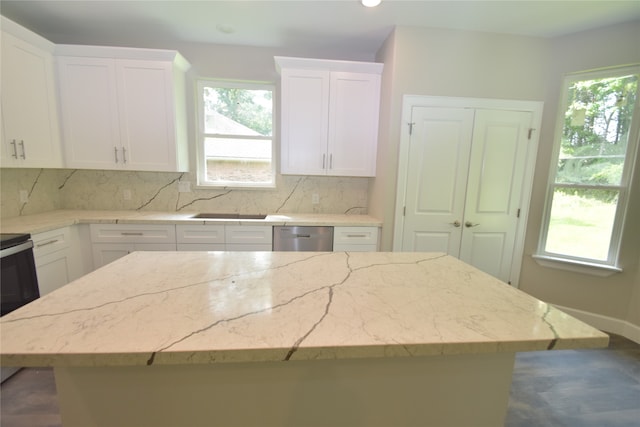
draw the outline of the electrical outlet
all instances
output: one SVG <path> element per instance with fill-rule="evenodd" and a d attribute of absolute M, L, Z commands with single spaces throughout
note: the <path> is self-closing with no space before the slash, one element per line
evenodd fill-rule
<path fill-rule="evenodd" d="M 191 192 L 190 186 L 190 182 L 188 181 L 179 181 L 178 184 L 178 192 L 182 193 Z"/>
<path fill-rule="evenodd" d="M 28 192 L 25 190 L 21 190 L 19 191 L 19 195 L 20 203 L 24 204 L 27 203 L 28 203 L 29 199 Z"/>
<path fill-rule="evenodd" d="M 315 193 L 313 193 L 312 196 L 312 204 L 318 204 L 320 203 L 319 194 Z"/>
<path fill-rule="evenodd" d="M 124 189 L 123 192 L 123 196 L 124 200 L 131 200 L 132 197 L 132 193 L 130 189 Z"/>

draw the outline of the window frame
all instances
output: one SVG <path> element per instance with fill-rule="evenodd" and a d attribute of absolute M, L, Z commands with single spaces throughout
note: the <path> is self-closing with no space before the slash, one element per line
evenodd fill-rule
<path fill-rule="evenodd" d="M 554 133 L 554 143 L 551 156 L 544 208 L 537 251 L 532 257 L 540 264 L 547 267 L 557 268 L 600 276 L 606 276 L 623 271 L 619 264 L 622 239 L 625 222 L 628 210 L 633 175 L 640 142 L 640 64 L 627 66 L 616 67 L 568 74 L 564 77 Z M 568 106 L 568 90 L 571 84 L 578 81 L 606 78 L 619 77 L 631 74 L 638 75 L 638 87 L 636 91 L 636 101 L 629 131 L 624 167 L 619 185 L 593 185 L 556 183 L 565 117 Z M 548 252 L 545 250 L 549 228 L 553 198 L 555 189 L 560 187 L 579 188 L 613 189 L 619 191 L 618 201 L 614 218 L 607 259 L 604 261 Z"/>
<path fill-rule="evenodd" d="M 276 84 L 272 82 L 242 81 L 207 78 L 198 78 L 196 81 L 196 110 L 196 165 L 197 187 L 212 189 L 218 188 L 223 189 L 235 189 L 234 188 L 246 190 L 257 189 L 276 189 L 276 173 L 277 169 L 276 160 Z M 204 142 L 207 137 L 220 137 L 225 135 L 219 134 L 205 133 L 204 112 L 204 104 L 202 95 L 205 87 L 226 88 L 234 88 L 252 90 L 269 90 L 272 94 L 272 112 L 271 116 L 272 122 L 271 149 L 271 173 L 272 179 L 270 183 L 265 183 L 230 181 L 222 181 L 218 183 L 206 179 L 206 173 L 207 169 L 206 165 L 205 146 Z M 253 138 L 256 139 L 269 139 L 268 138 Z"/>

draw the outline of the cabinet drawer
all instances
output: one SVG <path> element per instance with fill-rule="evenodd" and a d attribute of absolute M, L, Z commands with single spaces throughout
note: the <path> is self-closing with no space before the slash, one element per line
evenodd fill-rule
<path fill-rule="evenodd" d="M 334 227 L 334 246 L 339 245 L 351 245 L 355 244 L 372 245 L 377 245 L 378 241 L 378 227 Z"/>
<path fill-rule="evenodd" d="M 176 234 L 175 225 L 149 225 L 145 224 L 141 225 L 133 224 L 91 224 L 90 228 L 91 234 L 91 241 L 95 243 L 176 243 Z"/>
<path fill-rule="evenodd" d="M 224 244 L 225 240 L 225 229 L 224 225 L 176 225 L 176 231 L 177 243 L 194 244 Z"/>
<path fill-rule="evenodd" d="M 32 240 L 34 244 L 34 257 L 36 258 L 44 256 L 60 250 L 65 249 L 70 247 L 70 230 L 68 226 L 63 228 L 49 231 L 32 235 Z"/>
<path fill-rule="evenodd" d="M 251 244 L 272 245 L 272 226 L 231 226 L 227 225 L 225 228 L 225 240 L 227 245 L 232 244 Z"/>
<path fill-rule="evenodd" d="M 227 249 L 223 243 L 177 243 L 177 251 L 206 251 L 204 252 L 213 251 L 224 251 Z"/>

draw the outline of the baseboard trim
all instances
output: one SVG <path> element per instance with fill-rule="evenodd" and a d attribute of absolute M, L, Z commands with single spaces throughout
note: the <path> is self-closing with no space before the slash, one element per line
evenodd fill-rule
<path fill-rule="evenodd" d="M 594 327 L 603 331 L 612 333 L 623 336 L 628 339 L 640 344 L 640 326 L 623 320 L 598 314 L 554 304 L 551 305 Z"/>

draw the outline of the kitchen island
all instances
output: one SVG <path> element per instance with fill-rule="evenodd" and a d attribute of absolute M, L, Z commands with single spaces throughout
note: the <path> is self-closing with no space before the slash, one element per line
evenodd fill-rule
<path fill-rule="evenodd" d="M 450 256 L 438 253 L 188 252 L 134 252 L 0 319 L 2 366 L 54 366 L 64 426 L 236 426 L 333 426 L 502 425 L 505 416 L 515 352 L 607 346 L 607 335 L 522 292 Z"/>

